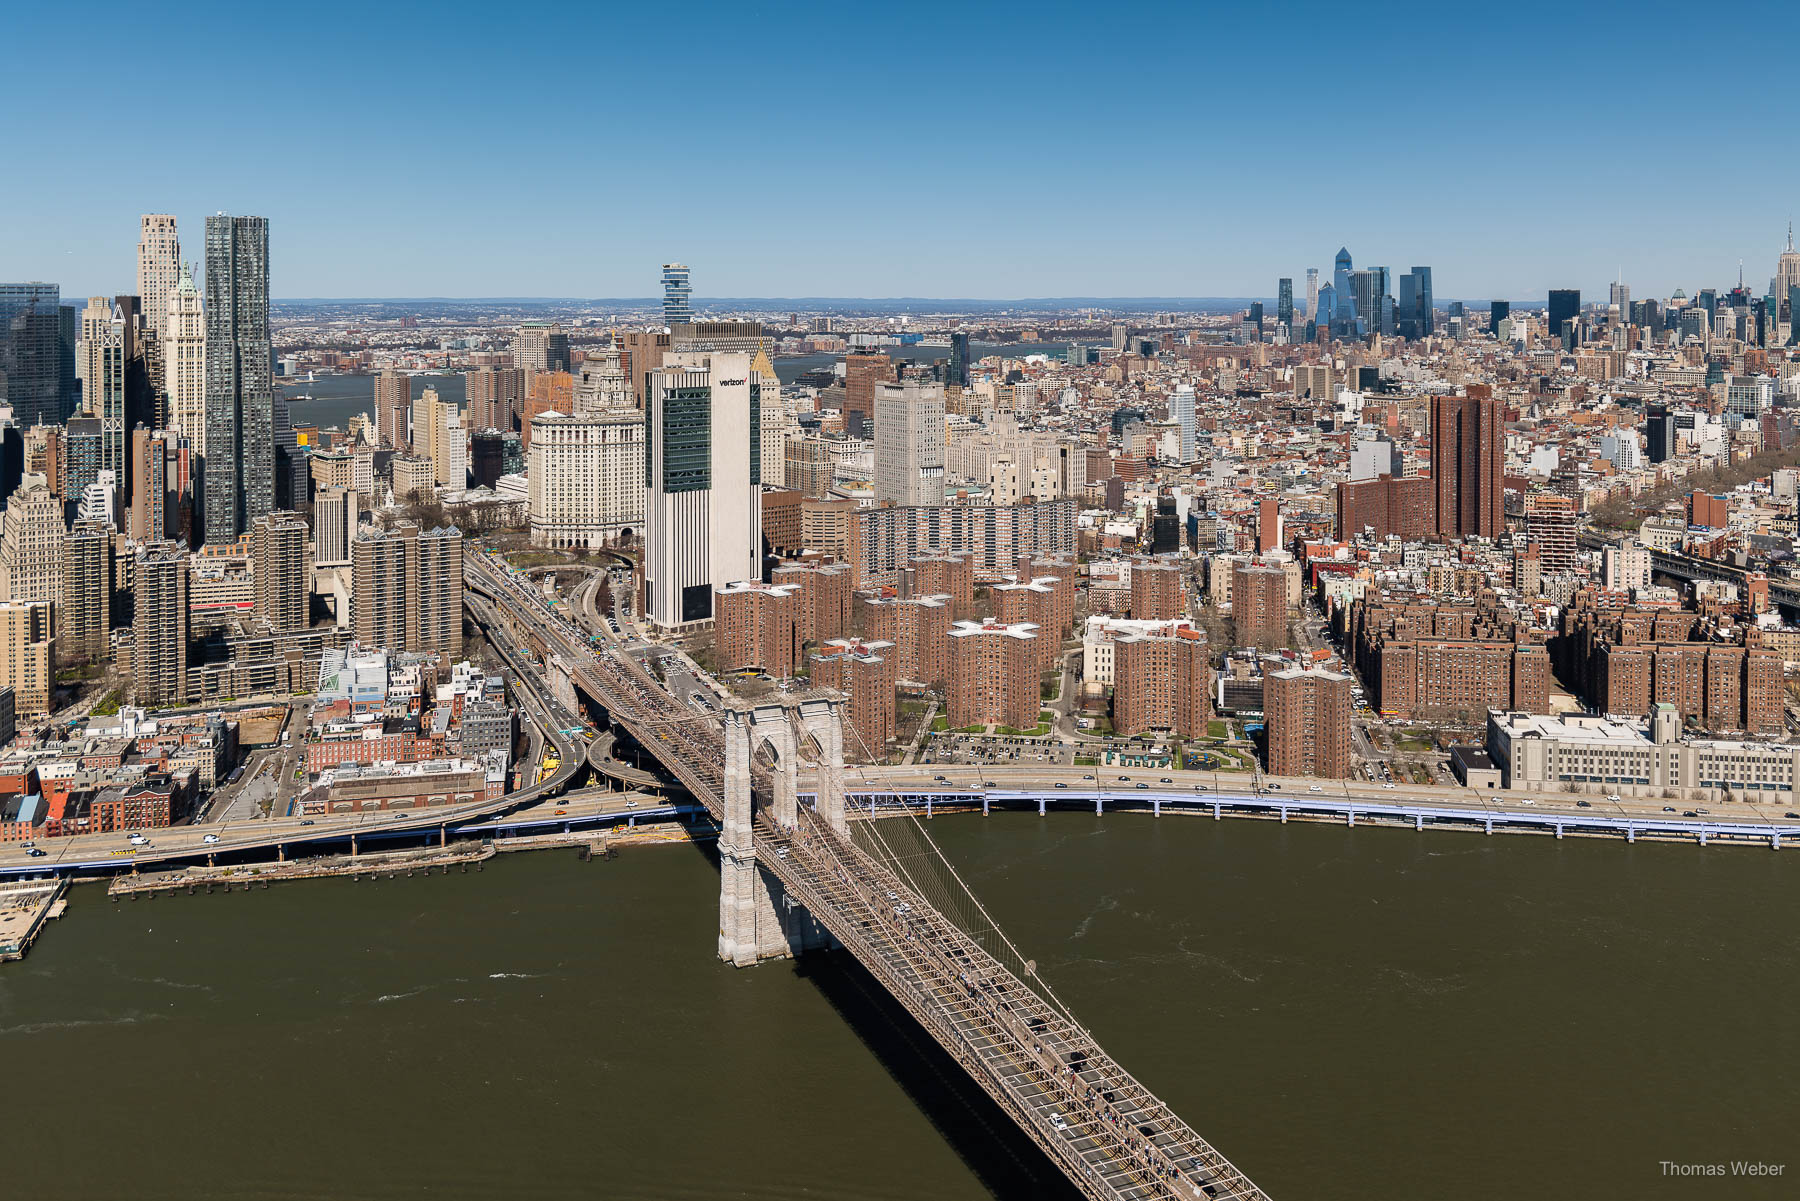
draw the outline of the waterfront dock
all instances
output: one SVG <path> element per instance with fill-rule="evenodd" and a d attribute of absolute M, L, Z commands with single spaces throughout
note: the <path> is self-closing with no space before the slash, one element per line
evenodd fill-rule
<path fill-rule="evenodd" d="M 442 848 L 428 848 L 325 857 L 229 867 L 194 867 L 120 875 L 109 884 L 108 895 L 115 900 L 173 892 L 191 893 L 269 888 L 273 883 L 336 877 L 367 878 L 390 878 L 477 868 L 496 853 L 493 842 L 458 842 Z"/>
<path fill-rule="evenodd" d="M 46 924 L 63 913 L 67 903 L 64 896 L 69 883 L 66 879 L 30 880 L 0 884 L 0 962 L 21 960 Z"/>

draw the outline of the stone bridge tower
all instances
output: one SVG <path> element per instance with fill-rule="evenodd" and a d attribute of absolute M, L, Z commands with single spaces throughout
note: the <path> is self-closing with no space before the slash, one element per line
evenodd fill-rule
<path fill-rule="evenodd" d="M 803 760 L 816 773 L 816 814 L 841 833 L 845 833 L 842 704 L 839 694 L 817 691 L 762 701 L 732 701 L 725 711 L 724 823 L 718 843 L 721 862 L 719 956 L 740 967 L 829 944 L 830 938 L 806 910 L 787 897 L 780 881 L 757 861 L 753 833 L 758 814 L 780 831 L 796 829 L 798 779 Z M 752 765 L 760 760 L 768 766 L 768 795 L 755 794 Z"/>

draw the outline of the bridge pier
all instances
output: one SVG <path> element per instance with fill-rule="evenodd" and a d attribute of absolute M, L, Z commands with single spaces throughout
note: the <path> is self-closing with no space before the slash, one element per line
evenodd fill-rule
<path fill-rule="evenodd" d="M 1707 831 L 1702 827 L 1698 832 L 1698 844 L 1703 847 L 1707 845 Z"/>
<path fill-rule="evenodd" d="M 1561 821 L 1555 823 L 1555 837 L 1561 840 L 1564 836 L 1564 827 Z"/>
<path fill-rule="evenodd" d="M 1212 806 L 1214 821 L 1220 820 L 1222 807 L 1221 802 L 1214 801 Z"/>
<path fill-rule="evenodd" d="M 1422 831 L 1423 825 L 1423 813 L 1415 814 L 1415 831 Z"/>
<path fill-rule="evenodd" d="M 1103 798 L 1096 795 L 1095 802 L 1095 816 L 1103 816 Z"/>
<path fill-rule="evenodd" d="M 1484 832 L 1490 836 L 1493 832 L 1493 821 L 1491 817 L 1485 819 L 1484 824 Z"/>
<path fill-rule="evenodd" d="M 1782 836 L 1780 831 L 1777 830 L 1772 833 L 1771 839 L 1772 849 L 1779 851 L 1782 847 Z"/>
<path fill-rule="evenodd" d="M 1162 803 L 1160 798 L 1153 798 L 1153 816 L 1160 817 Z"/>
<path fill-rule="evenodd" d="M 1288 808 L 1283 804 L 1279 809 L 1279 819 L 1282 824 L 1286 824 L 1288 820 Z"/>
<path fill-rule="evenodd" d="M 1627 823 L 1626 830 L 1626 835 L 1628 843 L 1635 843 L 1635 828 L 1631 825 Z"/>
<path fill-rule="evenodd" d="M 1046 813 L 1046 799 L 1040 796 L 1037 801 L 1038 815 L 1044 817 Z"/>
<path fill-rule="evenodd" d="M 718 953 L 721 959 L 740 967 L 833 944 L 828 931 L 802 906 L 787 895 L 780 879 L 758 861 L 755 845 L 755 809 L 752 760 L 765 745 L 774 759 L 766 816 L 784 834 L 798 829 L 798 777 L 802 741 L 812 753 L 818 778 L 813 809 L 830 827 L 847 836 L 842 750 L 841 699 L 818 696 L 769 704 L 734 702 L 724 712 L 725 752 L 722 826 L 718 842 L 721 864 L 721 885 Z M 627 822 L 635 827 L 635 814 Z"/>
<path fill-rule="evenodd" d="M 982 799 L 982 812 L 984 817 L 989 816 L 989 799 L 984 792 Z"/>
<path fill-rule="evenodd" d="M 1347 811 L 1347 826 L 1354 828 L 1356 816 L 1355 810 L 1353 808 Z"/>

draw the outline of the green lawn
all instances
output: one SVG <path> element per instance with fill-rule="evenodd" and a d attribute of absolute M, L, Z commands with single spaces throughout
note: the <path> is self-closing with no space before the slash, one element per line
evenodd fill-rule
<path fill-rule="evenodd" d="M 1210 738 L 1221 740 L 1229 738 L 1231 733 L 1229 724 L 1222 720 L 1211 720 L 1208 724 L 1208 734 Z"/>
<path fill-rule="evenodd" d="M 119 714 L 122 701 L 122 694 L 120 690 L 115 688 L 107 693 L 90 712 L 93 716 L 107 716 Z"/>

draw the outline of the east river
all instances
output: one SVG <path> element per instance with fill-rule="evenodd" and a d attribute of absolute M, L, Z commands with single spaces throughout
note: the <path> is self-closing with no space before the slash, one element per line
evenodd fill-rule
<path fill-rule="evenodd" d="M 734 970 L 715 961 L 717 869 L 701 849 L 666 845 L 582 864 L 566 851 L 501 856 L 476 873 L 114 903 L 85 885 L 25 961 L 0 966 L 0 1074 L 10 1111 L 5 1194 L 33 1198 L 910 1198 L 1067 1196 L 1047 1169 L 876 994 L 865 975 L 830 958 Z M 1015 815 L 940 817 L 930 829 L 984 903 L 1104 1045 L 1278 1200 L 1794 1197 L 1800 1176 L 1799 853 L 1168 818 Z M 1661 1164 L 1786 1164 L 1778 1177 L 1665 1175 Z"/>

